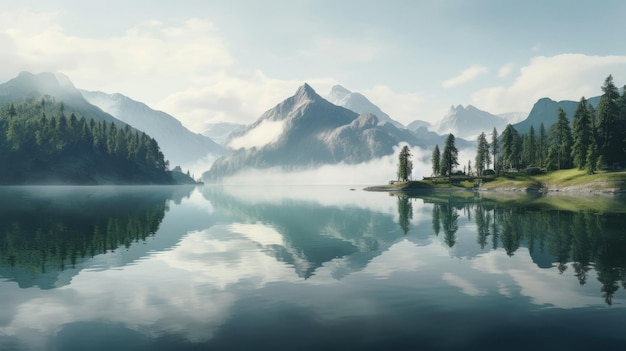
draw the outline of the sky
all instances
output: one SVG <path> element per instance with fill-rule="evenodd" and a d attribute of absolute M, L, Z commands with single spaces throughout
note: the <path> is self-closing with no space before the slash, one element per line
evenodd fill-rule
<path fill-rule="evenodd" d="M 394 119 L 406 124 L 417 119 L 433 122 L 443 117 L 451 105 L 471 105 L 492 113 L 529 112 L 537 99 L 572 100 L 600 95 L 603 81 L 611 73 L 617 86 L 626 85 L 626 40 L 622 25 L 626 12 L 626 2 L 619 0 L 578 1 L 422 0 L 355 1 L 317 0 L 228 1 L 198 0 L 165 1 L 157 0 L 94 1 L 74 0 L 16 1 L 0 0 L 0 82 L 7 82 L 22 71 L 64 73 L 77 88 L 121 94 L 173 115 L 192 131 L 202 132 L 210 122 L 252 123 L 266 111 L 294 93 L 306 81 L 322 96 L 326 96 L 334 85 L 339 84 L 352 91 L 362 93 Z"/>

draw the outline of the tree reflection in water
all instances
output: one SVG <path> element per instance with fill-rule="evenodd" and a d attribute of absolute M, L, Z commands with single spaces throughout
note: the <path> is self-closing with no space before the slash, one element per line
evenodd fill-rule
<path fill-rule="evenodd" d="M 69 267 L 74 267 L 79 260 L 114 251 L 121 247 L 129 248 L 132 244 L 144 241 L 156 233 L 167 209 L 167 201 L 177 192 L 183 192 L 183 196 L 188 195 L 191 189 L 161 187 L 150 187 L 118 191 L 114 188 L 99 187 L 57 188 L 3 188 L 0 204 L 0 268 L 5 270 L 5 275 L 15 275 L 12 279 L 19 279 L 25 275 L 35 275 L 64 270 Z"/>
<path fill-rule="evenodd" d="M 561 275 L 570 267 L 581 286 L 586 283 L 592 270 L 596 272 L 598 280 L 601 284 L 602 295 L 608 305 L 612 305 L 612 297 L 621 286 L 626 290 L 626 233 L 623 229 L 626 225 L 626 215 L 619 213 L 598 213 L 592 210 L 575 212 L 543 206 L 522 205 L 509 202 L 502 202 L 474 197 L 459 197 L 450 194 L 434 196 L 421 196 L 424 202 L 432 206 L 432 230 L 436 236 L 443 230 L 445 246 L 452 248 L 456 245 L 459 226 L 459 211 L 463 210 L 465 217 L 476 225 L 476 242 L 483 251 L 491 239 L 492 251 L 502 247 L 509 257 L 513 256 L 520 247 L 527 247 L 531 253 L 548 254 L 553 258 L 553 265 Z M 407 195 L 398 196 L 398 208 L 400 215 L 400 224 L 403 229 L 408 228 L 407 205 L 411 203 Z"/>

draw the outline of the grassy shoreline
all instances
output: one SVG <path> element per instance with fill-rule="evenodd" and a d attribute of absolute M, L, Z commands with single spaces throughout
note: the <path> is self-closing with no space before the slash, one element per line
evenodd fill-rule
<path fill-rule="evenodd" d="M 535 192 L 547 193 L 554 192 L 579 193 L 626 193 L 626 171 L 604 171 L 591 175 L 587 174 L 584 170 L 571 169 L 555 171 L 538 175 L 531 175 L 521 172 L 508 174 L 495 178 L 475 178 L 471 180 L 455 181 L 444 180 L 446 181 L 421 180 L 374 186 L 365 188 L 366 191 L 389 191 L 408 192 L 432 190 L 463 190 L 488 191 Z"/>

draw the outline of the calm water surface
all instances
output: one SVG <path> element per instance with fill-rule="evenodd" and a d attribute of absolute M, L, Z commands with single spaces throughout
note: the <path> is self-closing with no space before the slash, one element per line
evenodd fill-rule
<path fill-rule="evenodd" d="M 0 187 L 0 350 L 518 350 L 587 350 L 608 347 L 623 349 L 626 342 L 626 200 L 613 196 L 569 197 L 455 193 L 422 194 L 414 197 L 349 190 L 346 186 L 274 187 L 204 187 Z"/>

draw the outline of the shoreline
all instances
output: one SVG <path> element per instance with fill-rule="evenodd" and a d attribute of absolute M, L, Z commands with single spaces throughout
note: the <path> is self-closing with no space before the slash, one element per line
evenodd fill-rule
<path fill-rule="evenodd" d="M 475 188 L 453 187 L 425 187 L 421 188 L 415 187 L 392 187 L 381 185 L 370 186 L 362 189 L 363 191 L 378 192 L 395 192 L 408 193 L 431 192 L 444 192 L 461 191 L 487 193 L 516 193 L 539 194 L 547 195 L 554 194 L 594 195 L 613 195 L 626 194 L 626 189 L 618 188 L 603 188 L 599 189 L 591 185 L 587 186 L 573 186 L 559 187 L 551 186 L 538 188 L 530 187 L 516 187 L 512 186 L 490 187 L 486 188 L 481 186 Z"/>

